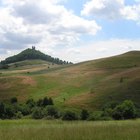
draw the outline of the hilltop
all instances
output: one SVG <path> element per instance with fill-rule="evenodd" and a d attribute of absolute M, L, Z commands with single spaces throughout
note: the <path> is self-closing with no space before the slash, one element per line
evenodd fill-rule
<path fill-rule="evenodd" d="M 32 49 L 29 48 L 25 50 L 18 54 L 11 57 L 6 58 L 4 61 L 1 61 L 1 64 L 9 64 L 21 61 L 28 60 L 33 60 L 37 59 L 46 61 L 56 64 L 68 64 L 70 63 L 65 61 L 58 59 L 60 58 L 55 58 L 50 56 L 43 53 L 38 50 L 35 49 L 35 47 L 32 47 Z"/>
<path fill-rule="evenodd" d="M 136 106 L 140 108 L 140 51 L 133 51 L 124 54 L 112 57 L 95 60 L 93 60 L 72 65 L 65 65 L 49 69 L 45 67 L 42 69 L 37 69 L 28 73 L 27 72 L 25 66 L 20 70 L 11 69 L 6 71 L 1 70 L 0 81 L 0 100 L 6 100 L 14 96 L 15 96 L 22 102 L 29 98 L 33 98 L 36 100 L 43 97 L 47 96 L 53 98 L 56 105 L 61 108 L 74 108 L 78 109 L 85 108 L 91 110 L 96 110 L 100 109 L 107 103 L 113 101 L 117 102 L 121 102 L 127 99 L 131 99 L 136 105 Z M 40 68 L 40 65 L 35 65 Z"/>

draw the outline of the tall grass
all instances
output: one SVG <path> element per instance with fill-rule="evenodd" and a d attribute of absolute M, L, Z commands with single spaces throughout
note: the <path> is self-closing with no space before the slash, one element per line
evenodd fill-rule
<path fill-rule="evenodd" d="M 14 121 L 0 121 L 0 140 L 140 140 L 140 120 L 136 120 L 132 121 L 131 120 L 127 121 L 111 121 L 103 122 L 105 121 L 99 122 L 72 122 L 52 121 L 48 121 L 42 120 L 38 121 L 32 120 L 16 120 Z"/>

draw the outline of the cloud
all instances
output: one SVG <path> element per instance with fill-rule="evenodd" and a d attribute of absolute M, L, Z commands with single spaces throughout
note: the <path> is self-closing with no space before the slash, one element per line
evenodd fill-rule
<path fill-rule="evenodd" d="M 0 47 L 1 49 L 5 49 L 7 51 L 16 50 L 20 50 L 24 48 L 26 48 L 32 45 L 37 45 L 39 49 L 43 49 L 44 48 L 48 50 L 50 50 L 55 47 L 66 46 L 64 47 L 71 46 L 76 42 L 79 41 L 81 36 L 86 35 L 96 35 L 99 30 L 100 32 L 101 28 L 94 20 L 89 20 L 79 16 L 75 15 L 73 11 L 69 10 L 64 7 L 63 2 L 66 0 L 39 0 L 41 1 L 35 0 L 2 0 L 4 6 L 0 8 L 0 38 L 1 36 Z"/>
<path fill-rule="evenodd" d="M 85 4 L 83 10 L 81 11 L 81 15 L 90 16 L 101 18 L 104 18 L 112 20 L 118 19 L 122 19 L 131 20 L 139 22 L 140 20 L 140 5 L 139 0 L 136 1 L 139 2 L 132 5 L 127 5 L 125 4 L 125 0 L 91 0 L 86 3 Z"/>
<path fill-rule="evenodd" d="M 64 59 L 69 60 L 76 63 L 79 62 L 90 60 L 97 59 L 105 57 L 107 57 L 124 53 L 130 51 L 135 50 L 139 50 L 140 52 L 140 45 L 139 47 L 140 41 L 140 40 L 134 39 L 135 40 L 127 39 L 112 39 L 108 40 L 94 42 L 90 42 L 85 44 L 77 45 L 77 46 L 75 49 L 74 47 L 70 49 L 66 48 L 61 49 L 58 53 L 55 54 L 56 56 L 61 58 Z M 64 54 L 63 56 L 60 54 Z"/>

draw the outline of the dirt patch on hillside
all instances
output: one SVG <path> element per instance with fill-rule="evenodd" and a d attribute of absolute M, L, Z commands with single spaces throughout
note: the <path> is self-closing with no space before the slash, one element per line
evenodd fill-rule
<path fill-rule="evenodd" d="M 27 76 L 17 76 L 14 78 L 20 78 L 21 79 L 21 83 L 29 85 L 34 86 L 36 85 L 36 81 L 31 77 Z"/>
<path fill-rule="evenodd" d="M 94 96 L 94 94 L 86 93 L 84 94 L 72 97 L 71 99 L 65 102 L 65 105 L 76 106 L 82 107 L 85 108 L 89 107 L 90 101 Z"/>

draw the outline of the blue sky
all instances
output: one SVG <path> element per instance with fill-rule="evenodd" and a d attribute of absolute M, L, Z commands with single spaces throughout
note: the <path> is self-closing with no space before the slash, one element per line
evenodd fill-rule
<path fill-rule="evenodd" d="M 115 55 L 129 51 L 134 50 L 140 50 L 140 0 L 46 0 L 4 0 L 0 0 L 0 60 L 12 55 L 16 54 L 25 49 L 34 45 L 36 46 L 38 50 L 42 51 L 47 54 L 67 60 L 75 62 L 79 62 L 87 60 L 100 58 Z"/>

